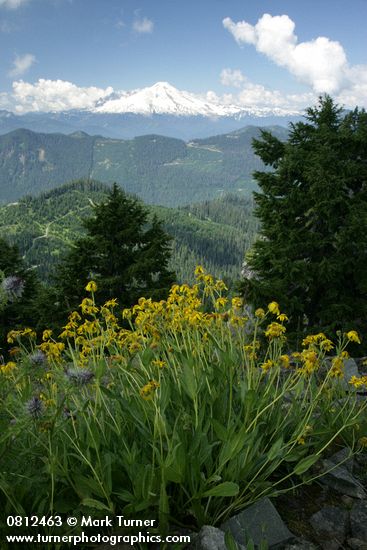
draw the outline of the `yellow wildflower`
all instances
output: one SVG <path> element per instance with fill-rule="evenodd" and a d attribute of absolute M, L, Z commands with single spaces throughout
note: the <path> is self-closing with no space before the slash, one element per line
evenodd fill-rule
<path fill-rule="evenodd" d="M 11 330 L 7 335 L 7 342 L 11 344 L 15 342 L 16 339 L 20 336 L 21 332 L 22 331 L 16 330 Z"/>
<path fill-rule="evenodd" d="M 282 325 L 276 322 L 275 322 L 268 324 L 265 334 L 269 339 L 274 338 L 280 337 L 281 336 L 286 332 L 286 328 Z"/>
<path fill-rule="evenodd" d="M 337 356 L 332 359 L 332 365 L 330 371 L 330 375 L 331 377 L 342 378 L 344 377 L 344 371 L 343 373 L 344 364 L 343 360 L 341 357 Z"/>
<path fill-rule="evenodd" d="M 165 361 L 157 359 L 153 360 L 152 363 L 153 365 L 158 367 L 162 369 L 163 368 L 168 364 Z"/>
<path fill-rule="evenodd" d="M 43 331 L 42 340 L 44 341 L 49 340 L 52 335 L 52 331 L 51 329 L 47 329 Z"/>
<path fill-rule="evenodd" d="M 353 385 L 356 389 L 357 389 L 363 386 L 367 386 L 367 376 L 355 377 L 357 376 L 352 376 L 349 381 L 349 384 Z"/>
<path fill-rule="evenodd" d="M 358 333 L 354 330 L 352 330 L 347 333 L 346 334 L 347 339 L 352 342 L 355 342 L 359 344 L 361 343 Z"/>
<path fill-rule="evenodd" d="M 215 302 L 215 309 L 219 309 L 223 307 L 227 304 L 228 301 L 227 298 L 223 297 L 219 297 Z"/>
<path fill-rule="evenodd" d="M 88 282 L 85 288 L 86 291 L 91 292 L 96 292 L 97 288 L 97 283 L 96 285 L 95 281 L 92 280 Z"/>
<path fill-rule="evenodd" d="M 93 300 L 92 300 L 89 298 L 84 298 L 81 303 L 80 306 L 84 314 L 93 314 L 98 312 L 98 307 L 95 306 Z"/>
<path fill-rule="evenodd" d="M 200 265 L 197 265 L 195 269 L 195 273 L 194 271 L 196 277 L 197 277 L 204 274 L 205 272 L 204 268 Z"/>
<path fill-rule="evenodd" d="M 331 351 L 334 347 L 334 346 L 333 342 L 329 339 L 326 338 L 320 342 L 320 348 L 326 351 Z"/>
<path fill-rule="evenodd" d="M 262 364 L 261 367 L 261 368 L 265 373 L 269 370 L 274 366 L 274 361 L 270 360 L 268 360 Z"/>
<path fill-rule="evenodd" d="M 235 309 L 240 309 L 242 307 L 243 303 L 243 302 L 242 298 L 238 297 L 234 297 L 232 300 L 232 307 Z"/>
<path fill-rule="evenodd" d="M 255 311 L 255 315 L 256 317 L 261 319 L 262 318 L 265 316 L 265 312 L 263 308 L 257 308 Z"/>
<path fill-rule="evenodd" d="M 367 437 L 365 436 L 363 437 L 361 437 L 358 441 L 359 444 L 363 447 L 367 447 Z"/>
<path fill-rule="evenodd" d="M 268 311 L 276 315 L 280 315 L 280 313 L 279 304 L 276 302 L 274 301 L 268 304 Z"/>
<path fill-rule="evenodd" d="M 290 366 L 290 359 L 289 355 L 285 354 L 284 354 L 279 357 L 281 364 L 282 367 L 285 368 L 289 368 Z"/>
<path fill-rule="evenodd" d="M 280 313 L 277 317 L 277 318 L 280 322 L 284 322 L 289 320 L 288 316 L 286 314 L 282 313 Z"/>
<path fill-rule="evenodd" d="M 151 379 L 148 383 L 143 386 L 140 390 L 140 394 L 143 399 L 147 400 L 152 399 L 153 396 L 156 389 L 160 387 L 160 384 L 156 381 Z"/>
<path fill-rule="evenodd" d="M 17 368 L 17 366 L 15 362 L 10 361 L 5 364 L 0 366 L 0 372 L 6 376 L 11 374 L 13 370 Z"/>
<path fill-rule="evenodd" d="M 117 306 L 117 299 L 113 298 L 105 302 L 104 307 L 108 308 L 112 308 Z"/>
<path fill-rule="evenodd" d="M 218 279 L 215 283 L 214 289 L 218 291 L 228 290 L 227 286 L 225 284 L 222 280 Z"/>

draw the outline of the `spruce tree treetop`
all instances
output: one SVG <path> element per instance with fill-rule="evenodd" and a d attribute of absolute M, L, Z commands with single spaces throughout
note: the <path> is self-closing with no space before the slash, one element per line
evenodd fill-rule
<path fill-rule="evenodd" d="M 254 275 L 243 283 L 243 295 L 252 303 L 261 305 L 274 299 L 280 302 L 282 308 L 290 317 L 292 330 L 299 331 L 308 324 L 307 330 L 333 333 L 337 329 L 358 329 L 367 326 L 367 117 L 366 111 L 357 109 L 345 115 L 329 96 L 319 98 L 318 106 L 306 110 L 305 120 L 291 125 L 288 142 L 282 143 L 268 132 L 263 132 L 260 140 L 254 140 L 254 150 L 272 171 L 254 173 L 262 192 L 255 193 L 256 213 L 262 224 L 260 236 L 248 257 L 248 266 Z"/>
<path fill-rule="evenodd" d="M 67 309 L 77 307 L 81 297 L 85 296 L 85 286 L 88 280 L 92 279 L 96 281 L 99 289 L 98 294 L 99 300 L 117 298 L 120 305 L 129 306 L 136 302 L 140 296 L 159 298 L 164 298 L 175 279 L 175 275 L 168 268 L 171 238 L 164 233 L 160 222 L 156 219 L 149 221 L 147 212 L 139 201 L 128 196 L 115 184 L 106 201 L 94 207 L 94 215 L 83 222 L 88 236 L 79 239 L 62 263 L 57 277 L 60 294 L 66 302 Z"/>

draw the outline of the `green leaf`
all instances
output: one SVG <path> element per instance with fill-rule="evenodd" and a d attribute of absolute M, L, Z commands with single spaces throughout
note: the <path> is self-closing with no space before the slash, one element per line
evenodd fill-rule
<path fill-rule="evenodd" d="M 194 375 L 192 366 L 186 363 L 183 367 L 183 371 L 182 384 L 184 390 L 190 398 L 194 401 L 196 397 L 197 393 L 197 383 L 196 379 Z"/>
<path fill-rule="evenodd" d="M 99 510 L 106 510 L 111 512 L 112 510 L 102 502 L 91 498 L 84 498 L 81 503 L 84 506 Z"/>
<path fill-rule="evenodd" d="M 283 438 L 281 435 L 272 446 L 268 453 L 267 454 L 268 460 L 271 461 L 280 456 L 283 445 L 284 443 Z"/>
<path fill-rule="evenodd" d="M 219 497 L 229 497 L 236 496 L 239 492 L 239 484 L 232 482 L 224 482 L 202 494 L 203 497 L 212 497 L 210 496 Z"/>
<path fill-rule="evenodd" d="M 301 460 L 294 468 L 294 472 L 296 475 L 300 475 L 304 473 L 314 464 L 320 459 L 319 455 L 310 455 Z"/>

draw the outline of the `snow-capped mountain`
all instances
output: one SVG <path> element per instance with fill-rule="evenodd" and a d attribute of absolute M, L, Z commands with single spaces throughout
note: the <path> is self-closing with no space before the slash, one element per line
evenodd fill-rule
<path fill-rule="evenodd" d="M 104 100 L 92 111 L 102 113 L 131 113 L 145 115 L 158 114 L 163 115 L 194 116 L 206 116 L 210 117 L 227 116 L 233 116 L 239 114 L 241 110 L 240 107 L 223 105 L 205 100 L 194 94 L 186 91 L 181 91 L 166 82 L 157 82 L 153 86 L 113 95 L 113 97 Z"/>
<path fill-rule="evenodd" d="M 221 103 L 219 99 L 208 99 L 199 95 L 186 91 L 179 90 L 167 82 L 158 82 L 152 86 L 127 92 L 114 93 L 110 96 L 101 100 L 92 111 L 96 113 L 106 113 L 123 114 L 128 113 L 144 115 L 200 116 L 213 118 L 220 117 L 234 117 L 239 118 L 243 116 L 282 116 L 299 114 L 277 108 L 252 108 L 238 105 Z"/>
<path fill-rule="evenodd" d="M 157 134 L 189 140 L 234 131 L 246 125 L 264 126 L 278 124 L 286 126 L 289 122 L 300 119 L 299 113 L 273 108 L 254 107 L 223 103 L 215 94 L 206 96 L 179 90 L 166 82 L 157 82 L 153 86 L 126 92 L 116 91 L 105 97 L 98 100 L 92 107 L 81 109 L 72 109 L 63 111 L 45 112 L 40 111 L 18 114 L 4 110 L 0 111 L 0 135 L 19 128 L 23 128 L 38 132 L 69 134 L 78 131 L 84 131 L 91 135 L 102 135 L 106 137 L 128 139 L 141 135 Z"/>

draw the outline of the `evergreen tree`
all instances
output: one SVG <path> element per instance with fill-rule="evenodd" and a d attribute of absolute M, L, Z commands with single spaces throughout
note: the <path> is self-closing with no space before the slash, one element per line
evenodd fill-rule
<path fill-rule="evenodd" d="M 149 224 L 148 214 L 139 201 L 129 197 L 115 184 L 106 201 L 94 207 L 94 215 L 83 222 L 88 235 L 78 240 L 61 264 L 57 278 L 57 284 L 63 309 L 69 310 L 76 307 L 85 293 L 85 287 L 88 280 L 93 279 L 97 284 L 99 301 L 117 298 L 120 305 L 124 307 L 132 305 L 142 296 L 158 299 L 164 298 L 175 279 L 174 273 L 169 271 L 167 267 L 170 254 L 170 237 L 164 233 L 160 222 L 155 218 Z"/>
<path fill-rule="evenodd" d="M 261 305 L 275 299 L 280 302 L 282 310 L 289 314 L 291 329 L 299 332 L 306 323 L 309 330 L 333 333 L 337 329 L 365 329 L 367 321 L 367 113 L 362 109 L 344 114 L 328 95 L 319 99 L 317 107 L 308 109 L 304 121 L 291 125 L 288 142 L 282 142 L 268 132 L 262 132 L 262 138 L 254 141 L 254 149 L 267 166 L 273 168 L 272 172 L 256 172 L 255 177 L 262 192 L 255 193 L 256 213 L 262 224 L 260 236 L 247 258 L 248 267 L 253 276 L 246 279 L 242 287 L 243 294 L 252 303 Z"/>

